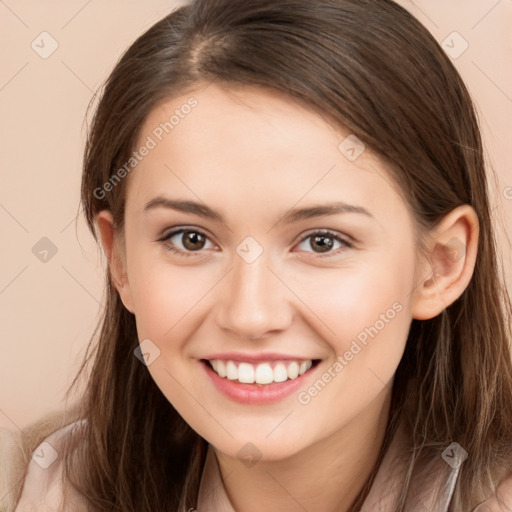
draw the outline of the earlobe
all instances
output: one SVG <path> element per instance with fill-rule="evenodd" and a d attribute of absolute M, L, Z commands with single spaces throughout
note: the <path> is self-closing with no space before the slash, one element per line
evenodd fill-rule
<path fill-rule="evenodd" d="M 473 274 L 477 253 L 479 230 L 478 218 L 474 209 L 468 205 L 462 205 L 453 210 L 432 230 L 431 235 L 428 263 L 423 265 L 421 271 L 425 277 L 415 290 L 412 312 L 413 318 L 420 320 L 427 320 L 435 317 L 459 298 L 467 287 Z"/>
<path fill-rule="evenodd" d="M 125 259 L 123 258 L 122 249 L 119 245 L 111 212 L 107 210 L 103 210 L 98 213 L 95 218 L 95 222 L 98 228 L 101 238 L 102 247 L 108 262 L 111 277 L 123 303 L 128 310 L 132 313 L 134 312 L 126 268 Z"/>

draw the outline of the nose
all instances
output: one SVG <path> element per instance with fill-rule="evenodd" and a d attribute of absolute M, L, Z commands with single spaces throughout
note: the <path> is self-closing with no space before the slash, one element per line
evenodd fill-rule
<path fill-rule="evenodd" d="M 276 272 L 270 267 L 265 250 L 254 262 L 248 263 L 242 258 L 235 254 L 233 262 L 234 267 L 220 284 L 222 290 L 217 309 L 217 323 L 219 327 L 240 339 L 255 341 L 286 330 L 292 322 L 293 314 L 293 308 L 290 299 L 292 293 Z"/>

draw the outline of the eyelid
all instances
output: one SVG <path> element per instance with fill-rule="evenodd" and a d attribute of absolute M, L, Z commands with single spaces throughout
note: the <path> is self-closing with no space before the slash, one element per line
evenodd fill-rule
<path fill-rule="evenodd" d="M 333 257 L 339 255 L 340 251 L 346 250 L 354 247 L 355 242 L 352 238 L 347 235 L 342 234 L 337 231 L 325 228 L 316 228 L 318 229 L 313 229 L 305 233 L 301 234 L 298 240 L 294 245 L 294 247 L 299 244 L 304 242 L 305 240 L 314 235 L 317 235 L 329 237 L 343 244 L 344 246 L 343 248 L 339 248 L 335 250 L 328 251 L 325 253 L 316 253 L 313 251 L 304 251 L 310 254 L 314 254 L 316 258 L 317 257 Z"/>
<path fill-rule="evenodd" d="M 188 231 L 197 233 L 203 236 L 208 239 L 211 243 L 215 243 L 211 239 L 210 235 L 205 231 L 199 228 L 192 226 L 182 226 L 171 230 L 167 233 L 157 239 L 157 242 L 161 242 L 165 249 L 178 254 L 186 257 L 191 256 L 201 256 L 203 251 L 202 250 L 196 251 L 185 251 L 175 247 L 173 244 L 168 243 L 168 240 L 173 237 Z"/>
<path fill-rule="evenodd" d="M 325 228 L 313 229 L 301 234 L 294 242 L 293 247 L 303 242 L 310 237 L 314 235 L 327 236 L 343 244 L 345 247 L 323 253 L 316 253 L 313 251 L 303 251 L 317 256 L 315 257 L 328 257 L 337 255 L 345 249 L 354 247 L 355 241 L 347 235 L 341 234 L 337 231 Z M 157 242 L 161 242 L 167 250 L 185 256 L 202 256 L 202 250 L 194 251 L 185 251 L 177 248 L 171 244 L 166 243 L 170 238 L 188 231 L 195 232 L 205 237 L 213 243 L 209 234 L 205 231 L 199 228 L 192 226 L 182 226 L 170 231 L 158 239 Z"/>

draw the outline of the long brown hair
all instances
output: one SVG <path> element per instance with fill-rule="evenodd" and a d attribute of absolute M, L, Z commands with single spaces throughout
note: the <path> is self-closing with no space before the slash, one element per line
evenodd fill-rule
<path fill-rule="evenodd" d="M 474 105 L 455 67 L 429 32 L 404 9 L 390 0 L 191 0 L 148 29 L 125 52 L 106 81 L 89 131 L 83 167 L 82 204 L 89 227 L 97 240 L 93 216 L 103 209 L 111 210 L 118 231 L 122 234 L 126 180 L 122 180 L 105 194 L 97 192 L 132 155 L 143 121 L 158 103 L 193 90 L 198 83 L 215 81 L 225 87 L 251 85 L 273 88 L 306 103 L 322 115 L 348 129 L 386 161 L 422 233 L 426 233 L 454 208 L 467 203 L 476 210 L 480 225 L 477 262 L 471 282 L 460 298 L 436 317 L 427 321 L 413 320 L 405 351 L 394 378 L 390 425 L 407 424 L 412 448 L 406 473 L 410 476 L 422 455 L 436 453 L 456 440 L 470 455 L 462 465 L 452 502 L 456 510 L 468 510 L 494 490 L 497 483 L 512 470 L 512 369 L 509 343 L 512 306 L 500 273 L 490 210 L 481 138 Z M 87 388 L 76 417 L 88 418 L 83 442 L 65 454 L 68 479 L 85 498 L 91 511 L 147 512 L 181 510 L 196 506 L 198 486 L 205 457 L 206 442 L 188 426 L 158 388 L 145 367 L 132 353 L 139 344 L 133 315 L 124 308 L 107 269 L 105 310 L 79 374 L 92 362 Z M 403 510 L 409 496 L 414 495 L 410 478 L 406 477 L 397 510 Z"/>

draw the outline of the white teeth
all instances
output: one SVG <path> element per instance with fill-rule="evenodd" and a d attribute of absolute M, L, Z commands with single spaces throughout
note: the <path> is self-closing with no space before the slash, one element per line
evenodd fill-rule
<path fill-rule="evenodd" d="M 273 382 L 274 378 L 274 373 L 270 365 L 266 363 L 264 364 L 259 364 L 256 368 L 255 377 L 255 381 L 259 384 L 267 384 Z"/>
<path fill-rule="evenodd" d="M 312 362 L 310 361 L 305 361 L 300 363 L 299 375 L 301 375 L 305 373 L 312 365 Z M 218 363 L 222 363 L 222 361 L 218 361 Z M 221 373 L 219 372 L 218 372 L 219 374 Z"/>
<path fill-rule="evenodd" d="M 247 363 L 240 363 L 238 367 L 238 378 L 239 382 L 244 383 L 255 383 L 255 373 L 254 368 L 251 364 Z"/>
<path fill-rule="evenodd" d="M 236 366 L 233 361 L 228 361 L 226 366 L 226 370 L 227 378 L 230 380 L 237 380 L 238 378 L 238 370 Z"/>
<path fill-rule="evenodd" d="M 289 379 L 294 379 L 303 374 L 312 367 L 312 360 L 304 361 L 300 362 L 296 361 L 288 362 L 277 362 L 273 369 L 271 364 L 267 362 L 255 365 L 246 362 L 236 363 L 230 360 L 226 362 L 222 360 L 211 360 L 210 363 L 214 371 L 220 376 L 232 380 L 237 380 L 242 383 L 246 383 L 250 384 L 254 383 L 262 385 L 274 382 L 283 382 Z"/>
<path fill-rule="evenodd" d="M 299 363 L 295 362 L 293 362 L 288 366 L 287 370 L 288 378 L 293 379 L 297 378 L 299 374 Z"/>
<path fill-rule="evenodd" d="M 284 364 L 282 363 L 277 363 L 275 367 L 274 368 L 274 376 L 273 380 L 276 382 L 282 382 L 287 380 L 288 379 L 287 370 Z"/>
<path fill-rule="evenodd" d="M 218 374 L 222 377 L 226 377 L 227 375 L 225 362 L 221 360 L 217 360 L 217 365 L 216 369 L 214 366 L 214 368 Z"/>

